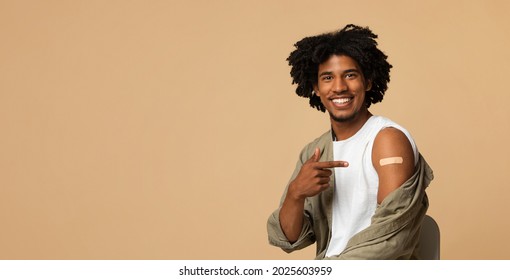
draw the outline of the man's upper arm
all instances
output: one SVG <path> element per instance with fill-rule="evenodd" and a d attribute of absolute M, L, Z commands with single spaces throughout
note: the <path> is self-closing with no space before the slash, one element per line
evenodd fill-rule
<path fill-rule="evenodd" d="M 378 196 L 377 200 L 379 204 L 383 201 L 386 196 L 405 182 L 412 176 L 415 166 L 414 152 L 408 138 L 403 132 L 396 128 L 388 127 L 379 132 L 374 141 L 372 153 L 372 163 L 379 177 L 379 183 Z"/>

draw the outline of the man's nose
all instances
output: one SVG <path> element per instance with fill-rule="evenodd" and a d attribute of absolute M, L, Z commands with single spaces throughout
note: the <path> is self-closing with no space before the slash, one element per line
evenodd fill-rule
<path fill-rule="evenodd" d="M 334 80 L 333 89 L 333 91 L 338 92 L 342 92 L 346 90 L 347 90 L 347 85 L 345 81 L 341 78 L 338 78 Z"/>

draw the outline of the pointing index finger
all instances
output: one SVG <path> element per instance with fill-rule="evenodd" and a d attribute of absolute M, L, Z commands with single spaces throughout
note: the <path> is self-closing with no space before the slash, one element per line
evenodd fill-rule
<path fill-rule="evenodd" d="M 348 162 L 344 161 L 326 161 L 322 162 L 317 162 L 315 168 L 320 169 L 332 168 L 339 167 L 346 167 L 349 165 Z"/>

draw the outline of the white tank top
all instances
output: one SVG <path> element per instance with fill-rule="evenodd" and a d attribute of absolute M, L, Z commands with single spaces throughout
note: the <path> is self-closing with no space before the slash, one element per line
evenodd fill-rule
<path fill-rule="evenodd" d="M 393 127 L 399 129 L 406 135 L 410 142 L 414 152 L 415 166 L 418 160 L 418 151 L 414 141 L 407 130 L 390 120 L 384 117 L 378 116 L 372 116 L 356 134 L 349 138 L 341 141 L 333 141 L 333 148 L 334 160 L 344 160 L 349 162 L 348 168 L 335 168 L 335 185 L 332 209 L 332 236 L 326 254 L 327 257 L 340 254 L 345 248 L 348 242 L 352 236 L 369 226 L 371 222 L 371 218 L 374 213 L 377 206 L 377 197 L 379 181 L 377 173 L 372 163 L 372 149 L 375 138 L 380 130 L 387 127 Z"/>

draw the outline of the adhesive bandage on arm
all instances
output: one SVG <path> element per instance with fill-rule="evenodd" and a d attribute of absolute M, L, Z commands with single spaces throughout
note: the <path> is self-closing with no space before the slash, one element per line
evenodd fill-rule
<path fill-rule="evenodd" d="M 403 158 L 401 157 L 387 157 L 389 158 L 384 158 L 379 161 L 381 167 L 382 166 L 390 164 L 402 164 L 403 162 Z"/>

